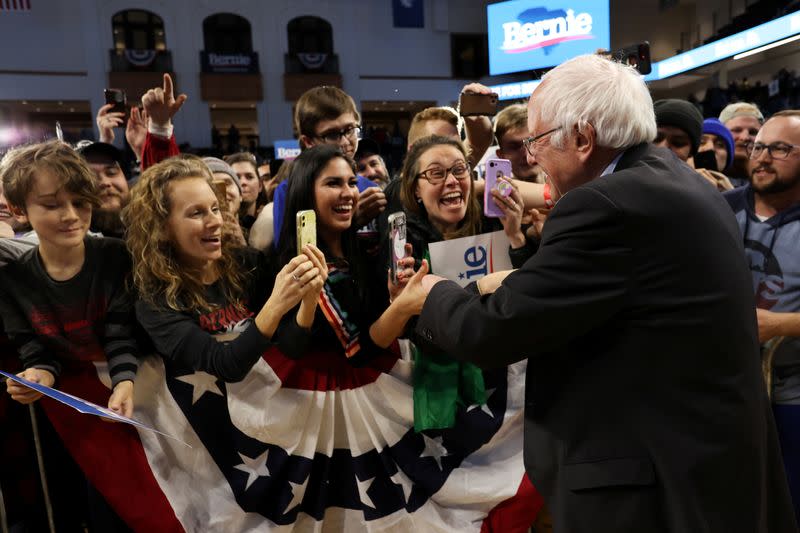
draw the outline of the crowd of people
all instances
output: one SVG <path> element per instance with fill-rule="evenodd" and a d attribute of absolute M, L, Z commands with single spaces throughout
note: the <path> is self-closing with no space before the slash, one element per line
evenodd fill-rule
<path fill-rule="evenodd" d="M 342 391 L 360 368 L 379 369 L 404 356 L 413 365 L 413 428 L 418 432 L 460 427 L 459 408 L 488 403 L 487 369 L 510 365 L 529 356 L 526 402 L 526 436 L 545 427 L 564 438 L 561 450 L 542 445 L 524 455 L 531 484 L 519 493 L 526 502 L 544 495 L 544 512 L 532 504 L 516 526 L 522 532 L 551 514 L 557 531 L 648 531 L 615 524 L 648 524 L 660 531 L 734 531 L 723 524 L 737 523 L 741 531 L 796 531 L 790 514 L 781 514 L 781 490 L 746 493 L 756 500 L 774 497 L 769 506 L 741 510 L 703 508 L 721 501 L 702 492 L 736 482 L 735 467 L 719 457 L 764 463 L 778 441 L 782 452 L 766 475 L 789 487 L 795 516 L 800 517 L 800 148 L 800 111 L 784 109 L 767 116 L 754 103 L 734 103 L 706 118 L 689 100 L 652 100 L 638 77 L 606 59 L 591 55 L 553 70 L 528 103 L 509 106 L 495 116 L 464 117 L 447 107 L 426 108 L 413 118 L 400 171 L 391 176 L 378 143 L 362 137 L 360 114 L 351 96 L 336 87 L 315 87 L 298 99 L 293 118 L 302 154 L 272 171 L 249 152 L 203 158 L 179 152 L 172 120 L 188 95 L 174 95 L 169 75 L 125 116 L 105 106 L 96 115 L 101 140 L 73 146 L 57 141 L 14 147 L 0 161 L 0 316 L 7 340 L 2 366 L 31 382 L 58 388 L 98 364 L 107 363 L 108 410 L 136 418 L 139 398 L 153 389 L 138 387 L 137 372 L 146 354 L 158 354 L 166 376 L 211 375 L 213 383 L 246 383 L 261 360 Z M 696 474 L 672 475 L 681 453 L 664 454 L 643 436 L 654 423 L 616 391 L 607 402 L 587 374 L 598 373 L 589 352 L 602 353 L 636 327 L 642 337 L 655 330 L 651 350 L 619 358 L 606 385 L 638 390 L 635 401 L 652 402 L 642 389 L 667 390 L 661 381 L 674 377 L 689 399 L 699 390 L 740 405 L 752 430 L 724 424 L 729 412 L 705 403 L 708 417 L 697 415 L 688 399 L 661 397 L 655 405 L 692 439 L 714 416 L 731 449 L 703 451 Z M 66 443 L 69 429 L 57 409 L 47 403 L 38 417 L 49 455 L 66 459 L 52 469 L 55 519 L 65 530 L 122 531 L 136 528 L 84 466 L 97 458 Z M 502 231 L 515 274 L 487 275 L 464 294 L 431 286 L 431 244 Z M 771 409 L 764 412 L 746 397 L 756 384 L 730 372 L 724 355 L 707 354 L 727 329 L 727 346 L 737 342 L 750 366 L 760 369 L 759 354 L 744 349 L 760 342 Z M 620 419 L 603 418 L 601 453 L 639 460 L 612 472 L 580 470 L 568 461 L 593 461 L 566 446 L 601 424 L 591 413 L 613 409 Z M 8 489 L 9 475 L 0 478 L 12 520 L 38 528 L 26 490 Z M 487 156 L 510 161 L 509 194 L 475 177 Z M 662 264 L 628 246 L 625 233 L 651 230 L 648 243 L 670 248 L 672 264 Z M 5 412 L 10 417 L 19 404 L 40 404 L 42 393 L 8 379 Z M 646 299 L 629 302 L 615 285 L 651 284 L 661 314 L 643 327 L 655 305 Z M 122 128 L 142 171 L 129 181 L 123 152 L 114 146 L 115 132 Z M 603 80 L 619 97 L 587 99 L 579 93 L 586 79 Z M 584 506 L 597 487 L 619 491 L 593 503 L 607 510 L 577 518 L 571 506 Z M 399 253 L 390 234 L 389 215 L 404 213 L 406 240 Z M 660 282 L 709 264 L 719 265 L 719 271 L 696 270 L 679 294 Z M 747 265 L 754 298 L 720 296 L 741 279 Z M 631 505 L 621 491 L 655 484 L 657 494 Z M 540 307 L 541 323 L 517 319 L 512 310 Z M 692 306 L 720 313 L 707 323 L 693 322 Z M 648 225 L 659 211 L 673 219 L 672 230 Z M 332 420 L 354 416 L 335 404 L 323 414 Z M 652 187 L 663 197 L 642 201 L 639 182 Z M 96 423 L 90 435 L 121 431 L 119 425 Z M 484 211 L 485 193 L 503 214 L 490 218 Z M 692 242 L 705 234 L 716 240 L 702 253 Z M 738 472 L 749 482 L 767 484 L 752 468 Z M 715 289 L 713 306 L 697 291 L 704 284 Z M 565 410 L 562 395 L 572 395 L 586 402 Z M 670 350 L 685 363 L 679 370 L 666 364 Z M 730 249 L 742 253 L 726 266 L 705 256 L 731 258 Z M 127 461 L 112 450 L 94 451 L 117 463 Z M 606 237 L 616 243 L 611 254 L 596 243 Z M 464 92 L 490 93 L 478 83 L 466 85 Z M 615 521 L 599 526 L 593 517 L 612 514 Z M 314 226 L 316 238 L 306 243 L 306 224 Z M 308 419 L 306 432 L 318 431 L 319 421 Z M 687 442 L 665 438 L 679 451 Z M 750 322 L 724 310 L 736 307 Z M 736 507 L 749 505 L 741 498 L 727 502 Z M 580 370 L 561 373 L 568 362 Z M 486 341 L 475 336 L 489 328 Z"/>

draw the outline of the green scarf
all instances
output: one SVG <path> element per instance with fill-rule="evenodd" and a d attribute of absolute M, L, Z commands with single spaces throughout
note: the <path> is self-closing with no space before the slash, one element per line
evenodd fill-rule
<path fill-rule="evenodd" d="M 458 407 L 476 404 L 482 405 L 486 403 L 486 394 L 482 371 L 472 363 L 456 361 L 445 355 L 433 354 L 425 354 L 414 345 L 413 349 L 414 367 L 413 371 L 414 417 L 414 426 L 416 433 L 429 429 L 445 429 L 455 426 L 455 417 Z M 430 254 L 426 251 L 425 257 L 430 265 Z"/>

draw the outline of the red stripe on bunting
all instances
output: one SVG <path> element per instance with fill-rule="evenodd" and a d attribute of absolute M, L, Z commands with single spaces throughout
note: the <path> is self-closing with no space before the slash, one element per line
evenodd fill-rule
<path fill-rule="evenodd" d="M 184 533 L 183 528 L 153 475 L 136 429 L 126 424 L 105 422 L 98 417 L 82 414 L 63 404 L 49 398 L 42 398 L 42 407 L 73 458 L 93 485 L 131 529 L 151 533 Z M 59 390 L 81 397 L 99 405 L 107 405 L 110 392 L 99 380 L 94 365 L 87 365 L 82 370 L 76 369 L 60 377 Z"/>
<path fill-rule="evenodd" d="M 283 387 L 304 390 L 329 391 L 354 389 L 374 382 L 382 374 L 391 370 L 399 357 L 399 346 L 396 341 L 384 353 L 373 358 L 364 366 L 355 367 L 348 362 L 342 350 L 321 351 L 312 349 L 300 359 L 294 360 L 287 357 L 276 347 L 272 347 L 266 351 L 263 357 L 281 381 Z"/>
<path fill-rule="evenodd" d="M 535 521 L 544 504 L 544 500 L 530 481 L 527 474 L 523 474 L 523 478 L 518 488 L 517 494 L 497 505 L 484 520 L 481 527 L 480 533 L 527 533 Z"/>

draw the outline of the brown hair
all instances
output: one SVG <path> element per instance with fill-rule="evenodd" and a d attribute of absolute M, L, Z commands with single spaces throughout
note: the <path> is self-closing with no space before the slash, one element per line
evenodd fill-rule
<path fill-rule="evenodd" d="M 313 137 L 317 134 L 315 130 L 318 123 L 325 120 L 333 120 L 346 113 L 352 113 L 357 121 L 361 120 L 353 99 L 341 89 L 331 86 L 319 86 L 311 89 L 302 94 L 295 107 L 294 118 L 294 126 L 298 135 L 304 135 L 308 137 Z"/>
<path fill-rule="evenodd" d="M 215 307 L 205 298 L 205 288 L 201 281 L 180 263 L 174 246 L 166 234 L 167 221 L 172 207 L 169 193 L 171 184 L 181 179 L 198 178 L 205 180 L 215 193 L 212 175 L 202 159 L 195 156 L 184 155 L 168 159 L 150 167 L 143 172 L 131 192 L 131 201 L 121 214 L 127 226 L 126 242 L 133 261 L 133 279 L 141 299 L 155 305 L 160 305 L 155 299 L 163 295 L 168 307 L 177 311 L 193 310 L 212 311 Z M 237 247 L 230 224 L 223 224 L 222 255 L 218 262 L 220 276 L 226 300 L 239 303 L 243 294 L 243 272 L 233 253 Z"/>
<path fill-rule="evenodd" d="M 786 110 L 779 111 L 773 114 L 770 118 L 783 117 L 789 117 L 800 118 L 800 110 L 794 109 L 788 109 Z"/>
<path fill-rule="evenodd" d="M 498 113 L 495 120 L 494 129 L 495 137 L 498 143 L 502 142 L 502 139 L 508 131 L 516 129 L 527 129 L 527 108 L 525 104 L 514 104 L 505 108 Z"/>
<path fill-rule="evenodd" d="M 446 107 L 431 107 L 418 112 L 413 118 L 409 128 L 408 137 L 408 145 L 411 146 L 416 143 L 419 139 L 425 136 L 424 124 L 430 121 L 439 120 L 447 122 L 451 124 L 460 132 L 460 122 L 459 117 L 454 109 Z"/>
<path fill-rule="evenodd" d="M 227 156 L 223 158 L 226 163 L 231 166 L 235 163 L 245 162 L 251 164 L 254 170 L 256 176 L 258 177 L 258 170 L 256 158 L 252 153 L 246 152 L 239 152 Z"/>
<path fill-rule="evenodd" d="M 417 201 L 416 192 L 419 171 L 419 160 L 423 154 L 433 147 L 443 145 L 455 147 L 464 157 L 467 162 L 467 152 L 463 142 L 445 137 L 432 135 L 434 136 L 423 137 L 413 144 L 404 161 L 402 172 L 402 181 L 400 185 L 400 198 L 405 211 L 427 219 L 428 214 L 423 204 Z M 464 218 L 455 231 L 442 235 L 446 240 L 480 234 L 482 222 L 481 208 L 474 192 L 474 180 L 470 171 L 470 196 Z"/>
<path fill-rule="evenodd" d="M 18 147 L 7 152 L 0 163 L 0 180 L 2 180 L 4 193 L 9 203 L 18 209 L 25 210 L 27 197 L 33 188 L 35 172 L 47 170 L 59 180 L 59 190 L 63 188 L 84 200 L 96 208 L 100 207 L 99 192 L 96 175 L 88 166 L 85 160 L 67 144 L 57 140 Z"/>

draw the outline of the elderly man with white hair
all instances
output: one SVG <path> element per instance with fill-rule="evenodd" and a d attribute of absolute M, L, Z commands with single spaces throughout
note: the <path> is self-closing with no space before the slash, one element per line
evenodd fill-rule
<path fill-rule="evenodd" d="M 463 290 L 454 282 L 417 273 L 404 289 L 416 293 L 407 313 L 421 312 L 414 329 L 420 338 L 459 358 L 487 368 L 502 366 L 527 358 L 525 452 L 526 470 L 552 513 L 555 532 L 797 532 L 773 421 L 761 376 L 755 304 L 738 226 L 721 194 L 666 150 L 649 145 L 657 133 L 652 101 L 642 78 L 632 69 L 597 56 L 580 56 L 550 71 L 530 98 L 526 145 L 530 157 L 548 175 L 557 202 L 545 224 L 539 251 L 517 271 L 490 275 Z"/>

